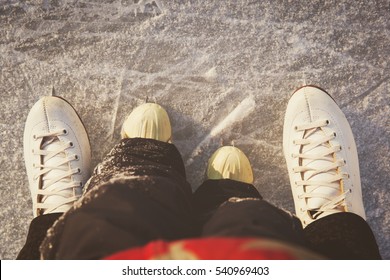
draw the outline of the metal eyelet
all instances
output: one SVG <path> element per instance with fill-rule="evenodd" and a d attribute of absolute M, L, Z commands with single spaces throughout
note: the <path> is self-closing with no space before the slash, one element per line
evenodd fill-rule
<path fill-rule="evenodd" d="M 330 121 L 328 120 L 326 120 L 326 125 L 329 125 L 330 123 Z"/>
<path fill-rule="evenodd" d="M 34 133 L 33 138 L 33 140 L 37 140 L 37 137 Z"/>
<path fill-rule="evenodd" d="M 74 146 L 73 142 L 69 142 L 70 147 L 74 147 Z"/>
<path fill-rule="evenodd" d="M 78 155 L 75 155 L 74 158 L 75 160 L 79 160 L 79 159 Z"/>
<path fill-rule="evenodd" d="M 298 131 L 298 126 L 294 126 L 294 130 L 297 131 Z"/>
<path fill-rule="evenodd" d="M 67 135 L 68 133 L 68 132 L 65 128 L 63 131 L 63 135 Z"/>

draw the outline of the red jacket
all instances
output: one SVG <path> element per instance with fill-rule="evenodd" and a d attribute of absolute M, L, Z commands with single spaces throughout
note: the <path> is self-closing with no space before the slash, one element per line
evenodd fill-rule
<path fill-rule="evenodd" d="M 322 257 L 296 246 L 281 242 L 267 239 L 251 238 L 230 238 L 214 237 L 210 238 L 188 239 L 184 240 L 169 242 L 161 240 L 150 242 L 144 246 L 125 250 L 118 252 L 105 258 L 109 260 L 120 260 L 135 259 L 139 260 L 164 259 L 171 259 L 182 260 L 186 259 L 217 260 L 251 260 L 255 259 L 266 260 L 272 260 L 281 259 L 285 260 L 296 259 L 318 259 Z"/>

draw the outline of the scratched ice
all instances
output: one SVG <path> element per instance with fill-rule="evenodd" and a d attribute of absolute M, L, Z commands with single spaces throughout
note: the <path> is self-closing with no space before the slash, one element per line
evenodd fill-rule
<path fill-rule="evenodd" d="M 79 112 L 90 135 L 93 152 L 93 161 L 95 166 L 120 138 L 120 126 L 131 109 L 148 99 L 159 103 L 166 108 L 172 119 L 174 140 L 183 156 L 189 181 L 194 189 L 201 183 L 208 157 L 222 144 L 234 144 L 247 154 L 254 168 L 255 183 L 265 199 L 292 211 L 293 205 L 282 149 L 282 127 L 285 108 L 290 94 L 302 84 L 318 84 L 331 93 L 346 115 L 355 134 L 359 153 L 364 201 L 368 219 L 378 241 L 383 257 L 390 260 L 390 173 L 389 74 L 390 38 L 389 3 L 385 0 L 380 1 L 356 0 L 300 1 L 265 0 L 261 1 L 237 0 L 216 1 L 198 0 L 185 1 L 81 0 L 0 1 L 0 143 L 1 147 L 0 162 L 2 167 L 0 194 L 1 237 L 0 259 L 14 259 L 25 239 L 32 212 L 23 160 L 22 141 L 24 122 L 30 108 L 39 97 L 50 93 L 53 86 L 58 94 L 69 100 Z"/>

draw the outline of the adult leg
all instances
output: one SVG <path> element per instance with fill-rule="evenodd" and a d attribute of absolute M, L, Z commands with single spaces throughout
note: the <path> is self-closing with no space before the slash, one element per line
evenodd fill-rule
<path fill-rule="evenodd" d="M 62 214 L 63 213 L 50 213 L 52 214 L 41 215 L 33 219 L 30 224 L 25 244 L 19 253 L 16 259 L 25 260 L 39 260 L 40 256 L 39 248 L 42 242 L 46 235 L 47 231 Z"/>
<path fill-rule="evenodd" d="M 304 230 L 305 236 L 313 250 L 331 259 L 382 259 L 373 233 L 366 221 L 361 217 L 353 213 L 344 212 L 330 215 L 322 218 L 308 225 Z"/>
<path fill-rule="evenodd" d="M 296 213 L 305 228 L 305 234 L 313 249 L 333 259 L 376 259 L 380 257 L 377 245 L 371 230 L 365 220 L 365 212 L 362 197 L 357 150 L 352 131 L 346 118 L 333 99 L 322 89 L 312 86 L 305 86 L 294 93 L 288 104 L 285 116 L 283 138 L 283 147 L 287 164 Z"/>
<path fill-rule="evenodd" d="M 39 247 L 48 230 L 59 217 L 73 205 L 81 195 L 82 187 L 90 176 L 91 153 L 87 133 L 79 117 L 73 107 L 60 97 L 48 96 L 42 98 L 34 104 L 28 115 L 24 132 L 24 156 L 33 206 L 33 212 L 34 218 L 30 225 L 26 242 L 16 259 L 40 259 Z"/>

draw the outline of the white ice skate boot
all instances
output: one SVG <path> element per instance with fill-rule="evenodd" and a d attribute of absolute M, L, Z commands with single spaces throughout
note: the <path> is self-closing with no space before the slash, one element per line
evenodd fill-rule
<path fill-rule="evenodd" d="M 127 138 L 145 138 L 158 140 L 164 142 L 171 142 L 172 135 L 171 128 L 170 120 L 168 115 L 164 108 L 157 104 L 153 103 L 146 103 L 135 108 L 130 114 L 124 122 L 122 127 L 121 134 L 122 139 Z"/>
<path fill-rule="evenodd" d="M 295 206 L 296 215 L 301 219 L 304 227 L 316 220 L 331 214 L 339 212 L 352 212 L 366 219 L 362 198 L 357 151 L 352 131 L 346 118 L 335 102 L 325 91 L 313 86 L 305 86 L 294 93 L 288 104 L 284 122 L 283 139 L 283 147 L 289 175 Z"/>
<path fill-rule="evenodd" d="M 235 147 L 231 146 L 223 146 L 214 153 L 209 160 L 207 170 L 207 175 L 208 179 L 229 179 L 246 183 L 251 184 L 253 183 L 253 174 L 250 162 L 244 153 L 239 149 Z"/>
<path fill-rule="evenodd" d="M 67 211 L 73 204 L 81 196 L 84 183 L 89 179 L 91 168 L 91 151 L 87 133 L 79 117 L 71 105 L 66 101 L 61 98 L 53 96 L 48 96 L 40 99 L 31 109 L 27 118 L 24 134 L 24 154 L 25 162 L 33 204 L 33 209 L 34 217 L 44 214 L 55 213 L 61 213 Z"/>

